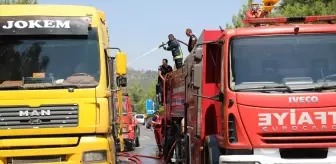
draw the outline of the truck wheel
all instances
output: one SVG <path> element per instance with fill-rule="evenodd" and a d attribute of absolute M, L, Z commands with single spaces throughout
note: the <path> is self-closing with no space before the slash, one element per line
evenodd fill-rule
<path fill-rule="evenodd" d="M 135 147 L 139 147 L 140 145 L 139 138 L 140 134 L 140 130 L 137 126 L 135 133 L 136 134 L 135 143 Z"/>
<path fill-rule="evenodd" d="M 130 151 L 134 151 L 135 149 L 135 141 L 132 141 L 131 145 L 131 149 L 133 149 Z"/>
<path fill-rule="evenodd" d="M 135 140 L 135 147 L 139 147 L 140 145 L 139 138 L 138 136 Z"/>
<path fill-rule="evenodd" d="M 213 136 L 207 136 L 205 137 L 204 150 L 204 162 L 210 164 L 218 164 L 219 162 L 220 151 L 217 145 L 216 140 L 216 136 L 212 135 Z"/>
<path fill-rule="evenodd" d="M 134 151 L 135 149 L 135 144 L 134 140 L 130 141 L 129 140 L 128 147 L 127 149 L 130 151 Z"/>

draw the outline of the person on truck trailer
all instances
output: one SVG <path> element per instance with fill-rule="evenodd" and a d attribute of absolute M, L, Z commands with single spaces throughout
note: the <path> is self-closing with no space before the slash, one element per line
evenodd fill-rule
<path fill-rule="evenodd" d="M 172 52 L 173 60 L 174 60 L 176 69 L 178 69 L 182 67 L 183 65 L 183 55 L 179 42 L 174 36 L 173 34 L 170 34 L 168 35 L 169 41 L 167 42 L 168 46 L 169 47 L 165 47 L 164 45 L 163 49 L 167 51 L 171 51 Z"/>
<path fill-rule="evenodd" d="M 191 29 L 189 28 L 186 29 L 186 34 L 189 38 L 188 47 L 188 51 L 191 52 L 195 46 L 197 41 L 197 37 L 193 34 Z"/>
<path fill-rule="evenodd" d="M 160 67 L 159 65 L 158 72 L 158 81 L 157 94 L 159 94 L 159 97 L 158 95 L 160 105 L 163 105 L 163 85 L 165 81 L 165 78 L 166 74 L 170 73 L 173 70 L 171 66 L 169 64 L 168 66 L 168 61 L 167 59 L 163 59 L 162 61 L 162 65 Z"/>
<path fill-rule="evenodd" d="M 154 116 L 152 120 L 152 123 L 154 131 L 155 138 L 158 148 L 160 156 L 161 155 L 163 151 L 162 146 L 162 130 L 161 132 L 162 126 L 162 118 L 159 114 L 157 110 L 154 114 Z"/>

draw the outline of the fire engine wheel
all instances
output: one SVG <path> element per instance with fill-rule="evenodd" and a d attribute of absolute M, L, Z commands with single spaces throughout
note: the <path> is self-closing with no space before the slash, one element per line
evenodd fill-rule
<path fill-rule="evenodd" d="M 135 147 L 140 147 L 139 137 L 138 136 L 135 140 Z"/>
<path fill-rule="evenodd" d="M 136 134 L 135 143 L 135 147 L 140 147 L 139 137 L 140 135 L 140 131 L 139 127 L 136 127 L 136 132 L 135 130 Z"/>
<path fill-rule="evenodd" d="M 204 162 L 210 164 L 215 164 L 219 163 L 220 150 L 219 149 L 216 142 L 216 136 L 207 136 L 205 137 L 204 150 Z"/>
<path fill-rule="evenodd" d="M 128 144 L 128 148 L 126 148 L 130 151 L 134 151 L 135 149 L 135 141 L 133 140 L 129 142 L 131 143 Z"/>

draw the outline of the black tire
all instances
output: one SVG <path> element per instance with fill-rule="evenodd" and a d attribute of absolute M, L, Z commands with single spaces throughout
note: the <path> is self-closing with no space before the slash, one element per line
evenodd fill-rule
<path fill-rule="evenodd" d="M 138 136 L 135 140 L 135 147 L 140 147 L 139 137 Z"/>
<path fill-rule="evenodd" d="M 135 145 L 135 147 L 140 147 L 140 142 L 139 141 L 140 131 L 138 127 L 137 126 L 135 133 L 136 131 Z"/>
<path fill-rule="evenodd" d="M 202 159 L 204 159 L 204 163 L 212 164 L 212 162 L 210 156 L 209 149 L 207 145 L 205 145 L 203 150 L 204 152 L 203 156 L 204 154 L 204 158 Z"/>
<path fill-rule="evenodd" d="M 219 161 L 220 151 L 218 147 L 216 145 L 216 137 L 212 135 L 213 136 L 206 136 L 206 139 L 204 145 L 204 162 L 206 163 L 213 164 L 217 164 Z"/>
<path fill-rule="evenodd" d="M 127 148 L 129 151 L 134 151 L 135 149 L 135 141 L 133 140 L 129 142 Z"/>

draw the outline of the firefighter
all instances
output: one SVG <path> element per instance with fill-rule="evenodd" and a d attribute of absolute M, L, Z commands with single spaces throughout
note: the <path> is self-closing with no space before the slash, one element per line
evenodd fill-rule
<path fill-rule="evenodd" d="M 159 96 L 159 101 L 160 105 L 163 105 L 163 90 L 165 79 L 166 74 L 170 73 L 171 71 L 172 73 L 172 68 L 169 64 L 168 66 L 168 61 L 167 59 L 163 59 L 162 61 L 162 65 L 160 67 L 159 65 L 158 72 L 158 76 L 159 74 L 158 78 L 157 93 Z"/>
<path fill-rule="evenodd" d="M 173 60 L 174 60 L 176 69 L 182 68 L 183 64 L 182 65 L 183 59 L 183 55 L 179 42 L 174 36 L 173 34 L 169 34 L 168 36 L 169 40 L 168 43 L 167 41 L 168 47 L 163 47 L 165 51 L 170 51 L 172 52 Z"/>
<path fill-rule="evenodd" d="M 195 46 L 197 41 L 197 37 L 193 34 L 191 29 L 189 28 L 187 28 L 186 31 L 186 35 L 189 37 L 188 48 L 189 53 L 192 51 Z"/>
<path fill-rule="evenodd" d="M 158 147 L 159 153 L 161 156 L 163 151 L 162 148 L 162 130 L 161 132 L 162 126 L 162 118 L 157 111 L 156 113 L 155 111 L 154 116 L 152 120 L 152 125 L 154 126 L 152 126 L 154 130 L 155 139 Z"/>

